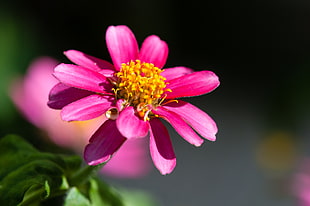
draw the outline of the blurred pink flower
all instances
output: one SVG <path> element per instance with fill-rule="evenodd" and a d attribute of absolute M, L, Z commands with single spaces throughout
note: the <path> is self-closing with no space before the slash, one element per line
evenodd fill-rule
<path fill-rule="evenodd" d="M 308 158 L 309 159 L 304 159 L 301 163 L 300 168 L 299 166 L 298 170 L 294 176 L 292 191 L 294 195 L 297 199 L 298 206 L 310 206 L 310 159 Z"/>
<path fill-rule="evenodd" d="M 92 120 L 77 122 L 71 122 L 69 123 L 61 120 L 59 111 L 51 109 L 47 106 L 48 96 L 50 90 L 58 82 L 52 75 L 53 70 L 58 63 L 57 61 L 49 57 L 42 57 L 35 60 L 30 66 L 24 78 L 16 80 L 12 85 L 11 94 L 13 101 L 18 108 L 29 121 L 36 126 L 47 133 L 47 137 L 51 139 L 55 143 L 63 147 L 69 148 L 80 154 L 82 153 L 83 149 L 88 142 L 89 136 L 106 120 L 105 115 Z M 145 147 L 146 142 L 142 139 L 129 142 L 120 150 L 118 152 L 113 159 L 107 163 L 103 169 L 103 172 L 112 176 L 121 177 L 138 177 L 147 173 L 150 168 L 150 162 L 146 155 L 147 151 Z"/>
<path fill-rule="evenodd" d="M 169 122 L 184 139 L 195 146 L 199 146 L 204 142 L 196 133 L 209 140 L 214 141 L 217 127 L 214 121 L 205 113 L 193 105 L 175 98 L 194 96 L 205 94 L 215 89 L 219 84 L 218 78 L 212 71 L 203 71 L 195 72 L 191 69 L 184 67 L 178 67 L 162 69 L 166 62 L 168 54 L 168 45 L 157 36 L 151 35 L 144 40 L 140 52 L 135 36 L 127 26 L 110 26 L 106 33 L 106 42 L 114 65 L 108 62 L 74 50 L 65 51 L 65 55 L 76 64 L 59 64 L 54 71 L 54 75 L 60 82 L 51 90 L 48 103 L 51 108 L 62 109 L 61 116 L 63 120 L 68 121 L 88 120 L 104 115 L 108 118 L 90 138 L 90 143 L 85 147 L 84 157 L 88 164 L 95 165 L 108 161 L 111 157 L 127 140 L 143 138 L 150 134 L 150 151 L 154 164 L 162 174 L 167 174 L 172 172 L 176 164 L 176 159 L 170 138 L 167 130 L 158 117 L 162 118 Z"/>

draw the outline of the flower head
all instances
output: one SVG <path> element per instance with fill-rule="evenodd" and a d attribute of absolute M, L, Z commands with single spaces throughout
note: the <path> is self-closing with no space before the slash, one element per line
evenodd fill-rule
<path fill-rule="evenodd" d="M 55 109 L 62 109 L 61 114 L 63 120 L 70 121 L 87 120 L 103 115 L 108 118 L 91 137 L 84 151 L 84 159 L 91 165 L 99 164 L 108 160 L 122 145 L 127 139 L 150 137 L 150 151 L 154 164 L 162 174 L 167 174 L 173 171 L 176 164 L 176 159 L 168 132 L 160 119 L 161 118 L 169 122 L 184 139 L 195 146 L 200 146 L 204 140 L 198 136 L 194 129 L 204 138 L 214 141 L 217 130 L 215 122 L 204 112 L 189 103 L 175 99 L 177 98 L 201 95 L 213 91 L 219 84 L 218 78 L 212 71 L 203 71 L 195 72 L 191 69 L 185 67 L 163 68 L 166 62 L 168 54 L 168 45 L 155 35 L 150 36 L 145 39 L 140 50 L 134 35 L 127 26 L 111 26 L 107 29 L 106 42 L 113 64 L 75 50 L 70 50 L 64 53 L 74 64 L 59 64 L 54 71 L 54 75 L 60 82 L 51 90 L 48 105 Z"/>
<path fill-rule="evenodd" d="M 49 92 L 54 85 L 59 82 L 51 75 L 55 67 L 59 62 L 50 57 L 40 57 L 33 61 L 24 77 L 14 81 L 11 88 L 10 95 L 13 101 L 17 107 L 30 122 L 46 133 L 46 137 L 56 144 L 63 147 L 74 150 L 77 153 L 81 154 L 85 146 L 88 142 L 88 138 L 107 118 L 103 116 L 88 121 L 72 122 L 68 123 L 60 119 L 59 111 L 51 109 L 46 105 L 48 98 Z M 132 178 L 139 177 L 146 174 L 149 170 L 149 160 L 145 155 L 147 152 L 145 148 L 145 140 L 141 139 L 131 141 L 127 141 L 114 157 L 102 170 L 103 173 L 116 177 Z M 126 167 L 121 170 L 119 168 L 124 166 Z"/>

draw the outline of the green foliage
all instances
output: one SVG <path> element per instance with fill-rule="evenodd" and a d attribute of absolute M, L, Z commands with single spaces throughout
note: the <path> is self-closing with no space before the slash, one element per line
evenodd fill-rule
<path fill-rule="evenodd" d="M 90 183 L 89 196 L 93 206 L 97 205 L 112 206 L 124 206 L 123 202 L 121 200 L 120 194 L 114 189 L 110 187 L 106 184 L 101 181 L 97 178 L 94 178 L 90 180 Z"/>
<path fill-rule="evenodd" d="M 75 187 L 74 187 L 70 189 L 65 200 L 64 206 L 91 206 L 91 204 L 89 200 Z"/>
<path fill-rule="evenodd" d="M 13 135 L 8 135 L 0 140 L 0 205 L 13 206 L 25 206 L 29 205 L 33 206 L 37 206 L 41 205 L 56 197 L 63 196 L 65 206 L 73 205 L 80 206 L 123 206 L 120 196 L 116 191 L 112 189 L 107 185 L 95 178 L 93 174 L 97 167 L 87 166 L 81 169 L 81 159 L 77 156 L 69 156 L 40 152 L 26 142 L 20 137 Z"/>
<path fill-rule="evenodd" d="M 66 176 L 70 177 L 75 170 L 79 169 L 81 163 L 81 159 L 75 155 L 74 157 L 40 152 L 35 149 L 21 138 L 13 135 L 9 135 L 0 140 L 0 189 L 0 205 L 32 205 L 43 200 L 63 192 L 60 189 Z"/>
<path fill-rule="evenodd" d="M 88 194 L 87 196 L 80 192 L 78 188 L 75 187 L 71 188 L 66 197 L 64 206 L 73 206 L 71 205 L 78 206 L 125 206 L 122 201 L 121 202 L 120 196 L 117 192 L 117 191 L 109 187 L 98 179 L 96 178 L 91 178 L 88 183 L 87 185 L 88 189 Z"/>

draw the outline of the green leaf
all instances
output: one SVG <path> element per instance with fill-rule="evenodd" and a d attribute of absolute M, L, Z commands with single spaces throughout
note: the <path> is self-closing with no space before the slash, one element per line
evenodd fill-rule
<path fill-rule="evenodd" d="M 66 177 L 64 176 L 62 176 L 62 183 L 60 187 L 61 190 L 65 190 L 69 189 L 69 184 Z"/>
<path fill-rule="evenodd" d="M 14 206 L 19 205 L 36 205 L 41 201 L 47 198 L 59 195 L 65 193 L 68 188 L 68 183 L 66 177 L 72 176 L 79 168 L 82 160 L 78 157 L 74 157 L 40 152 L 25 141 L 20 137 L 13 135 L 8 135 L 0 140 L 0 205 Z"/>
<path fill-rule="evenodd" d="M 70 156 L 55 154 L 40 152 L 20 137 L 13 135 L 8 135 L 0 140 L 0 205 L 13 206 L 38 206 L 43 202 L 50 203 L 53 198 L 58 201 L 60 199 L 54 197 L 61 197 L 60 201 L 67 206 L 124 206 L 121 196 L 117 191 L 98 179 L 94 177 L 94 172 L 104 165 L 94 166 L 86 166 L 81 169 L 81 158 L 76 156 Z"/>
<path fill-rule="evenodd" d="M 89 180 L 90 184 L 89 195 L 92 205 L 93 206 L 124 206 L 123 202 L 119 193 L 113 188 L 104 183 L 97 178 L 93 178 Z"/>
<path fill-rule="evenodd" d="M 82 194 L 80 192 L 76 187 L 74 187 L 70 189 L 66 197 L 65 201 L 64 206 L 91 206 L 91 205 L 88 199 Z"/>
<path fill-rule="evenodd" d="M 45 198 L 49 197 L 50 193 L 50 187 L 47 181 L 46 180 L 45 185 L 44 189 L 41 185 L 35 184 L 34 184 L 25 192 L 23 200 L 18 206 L 27 205 L 31 204 L 32 205 L 39 205 L 41 199 L 45 199 Z"/>
<path fill-rule="evenodd" d="M 50 195 L 50 187 L 47 180 L 46 182 L 45 180 L 44 188 L 46 192 L 46 196 L 43 198 L 48 198 Z"/>

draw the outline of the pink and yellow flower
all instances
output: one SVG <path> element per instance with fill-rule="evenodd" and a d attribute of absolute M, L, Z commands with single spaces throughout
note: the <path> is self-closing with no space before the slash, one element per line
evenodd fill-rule
<path fill-rule="evenodd" d="M 88 142 L 88 137 L 107 119 L 104 115 L 92 120 L 77 122 L 68 122 L 61 120 L 59 112 L 48 107 L 47 104 L 49 92 L 58 81 L 52 74 L 55 67 L 59 62 L 52 58 L 48 57 L 41 57 L 33 61 L 24 77 L 14 81 L 11 88 L 10 94 L 14 103 L 17 107 L 29 121 L 45 133 L 44 137 L 48 138 L 57 145 L 73 150 L 79 154 L 83 153 L 83 149 Z M 105 174 L 119 178 L 136 178 L 147 174 L 150 169 L 150 161 L 145 154 L 147 153 L 147 149 L 145 147 L 146 141 L 142 139 L 137 139 L 132 141 L 127 141 L 124 145 L 117 153 L 111 161 L 109 161 L 101 171 Z"/>
<path fill-rule="evenodd" d="M 191 104 L 175 98 L 203 95 L 210 92 L 220 85 L 218 78 L 212 71 L 200 71 L 196 72 L 186 67 L 163 68 L 166 62 L 168 54 L 168 45 L 157 36 L 151 35 L 145 39 L 140 50 L 135 37 L 131 30 L 125 26 L 110 26 L 106 33 L 106 42 L 113 64 L 75 50 L 66 51 L 65 55 L 76 64 L 59 64 L 54 71 L 54 75 L 60 82 L 51 90 L 48 105 L 55 109 L 62 109 L 61 114 L 63 120 L 70 121 L 88 120 L 104 115 L 108 118 L 91 137 L 84 151 L 84 157 L 88 164 L 95 165 L 108 161 L 111 157 L 127 140 L 146 137 L 150 137 L 150 153 L 155 165 L 162 174 L 171 173 L 176 165 L 176 158 L 168 132 L 160 118 L 166 120 L 187 142 L 199 147 L 204 141 L 196 132 L 208 140 L 215 141 L 217 130 L 216 124 L 207 114 Z"/>

